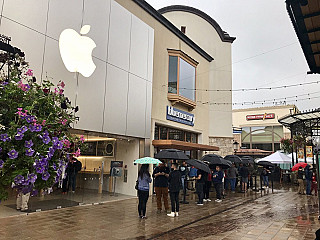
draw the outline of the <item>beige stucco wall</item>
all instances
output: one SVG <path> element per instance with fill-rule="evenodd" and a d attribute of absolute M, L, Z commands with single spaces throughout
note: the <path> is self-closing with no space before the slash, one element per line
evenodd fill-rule
<path fill-rule="evenodd" d="M 209 89 L 209 73 L 210 63 L 175 35 L 159 22 L 133 2 L 126 0 L 117 0 L 117 2 L 154 29 L 154 63 L 153 67 L 152 104 L 152 128 L 151 137 L 153 140 L 154 132 L 154 125 L 156 123 L 199 133 L 199 143 L 209 144 L 209 111 L 208 106 L 202 104 L 198 104 L 198 102 L 209 102 L 209 94 L 206 92 L 196 92 L 196 99 L 197 105 L 195 109 L 190 112 L 195 115 L 195 123 L 193 127 L 171 121 L 166 120 L 166 106 L 171 106 L 171 102 L 167 98 L 168 70 L 169 55 L 167 49 L 172 49 L 181 50 L 199 63 L 196 70 L 198 74 L 196 81 L 196 88 Z M 175 105 L 176 108 L 186 111 L 189 110 L 181 105 Z M 150 155 L 153 156 L 153 147 L 151 147 Z"/>
<path fill-rule="evenodd" d="M 209 66 L 209 89 L 232 89 L 232 73 L 231 50 L 231 43 L 227 42 L 223 42 L 214 27 L 201 17 L 191 13 L 179 11 L 169 12 L 162 14 L 179 29 L 183 26 L 186 26 L 186 35 L 189 37 L 211 55 L 214 59 Z M 209 136 L 214 137 L 232 137 L 232 104 L 227 104 L 225 105 L 205 105 L 209 110 L 210 127 L 209 128 Z M 231 92 L 218 92 L 214 91 L 209 94 L 210 103 L 232 103 L 232 96 Z M 197 73 L 199 78 L 204 73 L 199 70 Z"/>

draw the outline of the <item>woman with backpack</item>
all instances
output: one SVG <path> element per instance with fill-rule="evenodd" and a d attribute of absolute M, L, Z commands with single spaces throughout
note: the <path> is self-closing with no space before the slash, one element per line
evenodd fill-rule
<path fill-rule="evenodd" d="M 149 196 L 149 185 L 152 181 L 148 168 L 149 168 L 149 165 L 147 164 L 143 164 L 140 169 L 138 174 L 138 178 L 136 184 L 136 188 L 138 192 L 138 197 L 139 201 L 138 208 L 139 217 L 143 219 L 146 219 L 146 206 Z"/>

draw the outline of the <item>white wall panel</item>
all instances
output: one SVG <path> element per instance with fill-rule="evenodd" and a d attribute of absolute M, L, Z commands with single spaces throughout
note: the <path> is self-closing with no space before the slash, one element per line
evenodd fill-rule
<path fill-rule="evenodd" d="M 75 128 L 80 129 L 95 131 L 101 132 L 103 123 L 103 114 L 104 102 L 103 102 L 105 91 L 106 62 L 95 60 L 96 68 L 95 72 L 88 78 L 86 78 L 79 74 L 79 86 L 77 100 L 77 104 L 79 107 L 79 111 L 77 115 L 80 117 L 80 121 L 75 125 Z"/>
<path fill-rule="evenodd" d="M 41 74 L 42 61 L 43 57 L 43 53 L 45 38 L 45 36 L 38 33 L 20 25 L 9 20 L 3 18 L 2 23 L 0 29 L 1 33 L 12 38 L 11 45 L 20 48 L 26 55 L 26 61 L 30 63 L 30 67 L 33 71 L 35 76 L 39 79 Z"/>
<path fill-rule="evenodd" d="M 129 73 L 129 87 L 128 104 L 127 127 L 127 135 L 131 136 L 144 137 L 145 133 L 145 129 L 146 99 L 146 80 L 140 78 Z"/>
<path fill-rule="evenodd" d="M 153 65 L 154 47 L 154 29 L 153 29 L 149 27 L 148 34 L 149 35 L 148 40 L 149 41 L 148 44 L 148 75 L 147 80 L 151 82 L 153 81 Z"/>
<path fill-rule="evenodd" d="M 147 63 L 148 59 L 148 25 L 141 21 L 140 19 L 133 15 L 132 18 L 131 39 L 130 52 L 130 72 L 142 78 L 147 79 L 147 75 L 148 65 Z"/>
<path fill-rule="evenodd" d="M 70 73 L 65 67 L 60 56 L 58 42 L 49 38 L 47 38 L 46 43 L 46 49 L 44 61 L 43 72 L 43 80 L 47 76 L 49 80 L 56 84 L 61 80 L 65 82 L 66 86 L 65 87 L 65 95 L 69 98 L 73 105 L 75 104 L 75 97 L 77 88 L 76 85 L 75 73 Z"/>
<path fill-rule="evenodd" d="M 131 18 L 131 14 L 125 9 L 118 4 L 112 0 L 111 9 L 110 25 L 109 34 L 108 57 L 108 62 L 123 69 L 127 71 L 129 70 L 129 62 L 130 40 Z"/>
<path fill-rule="evenodd" d="M 145 120 L 146 122 L 145 127 L 146 125 L 145 134 L 145 138 L 150 138 L 151 132 L 151 118 L 152 100 L 152 83 L 148 82 L 146 82 L 146 115 Z"/>
<path fill-rule="evenodd" d="M 127 103 L 128 81 L 128 74 L 127 72 L 108 64 L 107 67 L 107 73 L 106 94 L 105 103 L 104 126 L 103 131 L 107 133 L 111 133 L 125 135 L 126 123 Z"/>
<path fill-rule="evenodd" d="M 47 17 L 48 0 L 40 0 L 42 1 L 36 0 L 7 0 L 4 2 L 3 15 L 4 16 L 17 22 L 27 26 L 40 32 L 44 34 L 45 33 Z"/>
<path fill-rule="evenodd" d="M 90 25 L 91 27 L 90 32 L 86 35 L 94 40 L 97 46 L 93 51 L 93 56 L 97 57 L 105 62 L 107 59 L 107 54 L 108 34 L 109 24 L 110 4 L 110 0 L 85 0 L 85 8 L 83 21 L 83 25 Z"/>
<path fill-rule="evenodd" d="M 56 39 L 58 39 L 62 31 L 67 28 L 71 28 L 78 32 L 80 32 L 82 16 L 82 12 L 83 6 L 82 1 L 76 0 L 67 0 L 69 1 L 61 0 L 51 0 L 49 4 L 48 27 L 47 31 L 47 35 Z M 32 12 L 29 13 L 32 14 Z"/>

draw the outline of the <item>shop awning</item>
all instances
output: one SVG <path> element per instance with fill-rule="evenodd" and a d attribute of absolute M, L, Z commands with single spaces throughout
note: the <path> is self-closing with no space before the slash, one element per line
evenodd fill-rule
<path fill-rule="evenodd" d="M 240 156 L 267 156 L 273 153 L 272 151 L 268 151 L 259 149 L 239 149 L 235 151 L 235 155 Z"/>
<path fill-rule="evenodd" d="M 319 0 L 286 0 L 287 10 L 298 38 L 306 59 L 310 69 L 310 73 L 320 73 L 320 9 Z"/>
<path fill-rule="evenodd" d="M 190 151 L 191 150 L 211 151 L 218 151 L 219 149 L 219 147 L 202 144 L 187 142 L 180 141 L 176 140 L 153 140 L 152 143 L 154 147 L 157 147 L 163 149 L 174 149 Z"/>

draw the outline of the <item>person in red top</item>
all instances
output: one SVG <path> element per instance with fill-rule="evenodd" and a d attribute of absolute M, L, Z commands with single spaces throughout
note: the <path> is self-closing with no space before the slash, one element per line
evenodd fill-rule
<path fill-rule="evenodd" d="M 317 173 L 313 172 L 311 186 L 311 192 L 310 192 L 312 196 L 313 189 L 315 192 L 315 196 L 317 196 L 317 186 L 318 188 L 317 183 L 317 179 L 316 174 Z"/>

